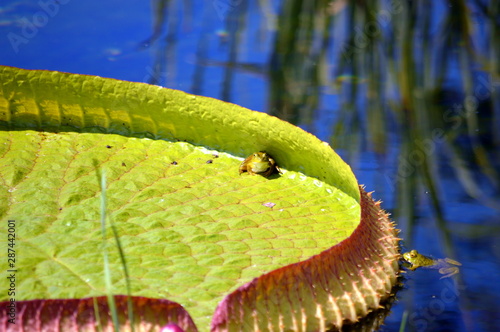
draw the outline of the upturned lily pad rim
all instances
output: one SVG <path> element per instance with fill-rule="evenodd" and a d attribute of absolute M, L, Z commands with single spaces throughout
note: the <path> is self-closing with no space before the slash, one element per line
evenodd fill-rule
<path fill-rule="evenodd" d="M 0 88 L 5 90 L 0 92 L 0 129 L 9 130 L 31 129 L 50 132 L 97 132 L 175 141 L 182 141 L 243 157 L 256 151 L 264 150 L 270 153 L 282 168 L 299 172 L 318 179 L 318 186 L 323 182 L 329 184 L 348 196 L 352 211 L 361 210 L 359 188 L 351 170 L 329 146 L 312 135 L 274 117 L 210 98 L 190 95 L 183 92 L 140 83 L 135 83 L 95 77 L 46 71 L 30 71 L 7 67 L 0 67 Z M 394 260 L 379 265 L 385 267 L 380 270 L 385 279 L 391 279 Z M 357 249 L 361 244 L 353 238 L 352 241 Z M 364 234 L 366 228 L 358 228 L 358 233 Z M 392 246 L 393 239 L 389 238 L 388 245 Z M 366 262 L 366 255 L 359 258 Z M 381 224 L 372 226 L 378 230 Z M 385 290 L 385 284 L 377 290 Z M 96 95 L 95 90 L 104 92 Z M 360 264 L 352 264 L 355 269 Z M 361 220 L 361 214 L 356 222 Z"/>
<path fill-rule="evenodd" d="M 334 186 L 359 202 L 360 195 L 356 179 L 350 168 L 332 149 L 327 143 L 299 128 L 272 116 L 208 97 L 196 96 L 180 91 L 147 84 L 83 75 L 41 70 L 26 70 L 13 67 L 0 66 L 0 81 L 3 86 L 14 84 L 23 91 L 23 98 L 32 98 L 34 108 L 19 108 L 4 98 L 0 99 L 0 129 L 14 130 L 31 129 L 56 132 L 65 131 L 111 133 L 129 136 L 187 142 L 245 157 L 254 152 L 262 150 L 271 154 L 282 168 L 303 173 Z M 33 80 L 39 80 L 48 89 L 32 89 L 29 83 Z M 95 90 L 102 91 L 101 95 L 95 96 Z M 17 96 L 10 96 L 11 101 Z"/>

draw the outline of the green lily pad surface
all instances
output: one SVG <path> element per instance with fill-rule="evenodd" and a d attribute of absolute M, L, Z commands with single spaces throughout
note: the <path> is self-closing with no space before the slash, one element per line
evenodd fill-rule
<path fill-rule="evenodd" d="M 215 100 L 148 85 L 86 76 L 0 67 L 0 234 L 7 234 L 7 220 L 16 220 L 16 238 L 17 300 L 97 297 L 105 293 L 100 222 L 100 188 L 96 170 L 105 172 L 107 180 L 107 208 L 119 234 L 129 272 L 133 295 L 167 299 L 181 304 L 190 314 L 200 330 L 206 330 L 217 305 L 227 294 L 260 275 L 318 254 L 350 236 L 360 221 L 359 189 L 350 169 L 326 144 L 298 128 L 267 115 Z M 244 156 L 259 150 L 269 151 L 284 171 L 269 178 L 237 173 Z M 124 274 L 111 232 L 107 232 L 114 294 L 126 294 Z M 6 253 L 7 239 L 6 235 L 0 241 L 0 250 Z M 9 300 L 5 291 L 0 300 Z M 0 285 L 6 290 L 6 279 Z"/>

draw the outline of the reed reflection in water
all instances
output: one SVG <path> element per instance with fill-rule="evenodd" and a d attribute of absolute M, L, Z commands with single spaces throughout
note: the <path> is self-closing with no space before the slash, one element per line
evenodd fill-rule
<path fill-rule="evenodd" d="M 464 264 L 456 285 L 443 285 L 417 274 L 392 316 L 395 325 L 400 324 L 403 316 L 410 330 L 443 330 L 445 325 L 457 331 L 498 326 L 500 313 L 489 304 L 500 302 L 500 289 L 494 277 L 499 275 L 500 250 L 497 244 L 500 234 L 500 1 L 402 1 L 313 1 L 299 0 L 277 1 L 180 1 L 154 0 L 155 11 L 153 33 L 142 45 L 155 51 L 155 62 L 150 82 L 218 98 L 274 115 L 304 128 L 331 144 L 353 168 L 360 181 L 380 199 L 403 231 L 404 245 L 442 257 L 454 257 Z M 443 309 L 426 315 L 413 308 L 420 306 L 429 309 L 433 305 L 427 296 L 447 288 L 456 295 L 451 302 L 442 301 Z M 415 288 L 427 289 L 423 294 L 416 294 Z M 189 81 L 189 89 L 178 84 Z M 486 277 L 476 271 L 489 271 Z"/>

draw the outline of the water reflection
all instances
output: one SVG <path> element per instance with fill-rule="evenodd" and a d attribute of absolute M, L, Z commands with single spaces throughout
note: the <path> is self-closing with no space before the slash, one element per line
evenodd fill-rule
<path fill-rule="evenodd" d="M 337 1 L 315 0 L 261 1 L 257 2 L 216 0 L 208 2 L 156 0 L 153 33 L 141 46 L 155 50 L 155 62 L 149 82 L 179 89 L 179 82 L 190 82 L 188 92 L 207 95 L 263 111 L 300 126 L 332 144 L 353 167 L 361 183 L 374 190 L 402 229 L 406 247 L 422 249 L 439 257 L 457 257 L 464 265 L 457 284 L 469 287 L 454 298 L 452 308 L 444 309 L 432 319 L 432 330 L 440 330 L 439 320 L 452 321 L 456 331 L 478 327 L 487 330 L 500 322 L 490 318 L 486 326 L 477 327 L 476 320 L 492 308 L 486 303 L 498 303 L 499 287 L 495 281 L 474 275 L 472 264 L 479 269 L 484 256 L 475 255 L 480 251 L 496 261 L 492 270 L 498 278 L 500 252 L 495 243 L 499 240 L 500 180 L 500 1 L 493 1 Z M 408 327 L 412 330 L 429 330 L 411 320 L 412 305 L 428 308 L 434 287 L 413 285 L 425 289 L 422 300 L 409 291 L 400 307 L 395 308 L 395 321 L 401 323 L 404 309 L 409 314 Z M 479 299 L 475 298 L 481 289 L 490 290 Z M 432 278 L 429 283 L 443 285 Z"/>

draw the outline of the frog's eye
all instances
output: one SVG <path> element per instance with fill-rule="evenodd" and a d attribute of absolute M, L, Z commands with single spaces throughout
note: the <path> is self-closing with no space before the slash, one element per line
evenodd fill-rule
<path fill-rule="evenodd" d="M 259 157 L 258 153 L 254 153 L 253 156 L 257 158 Z"/>

